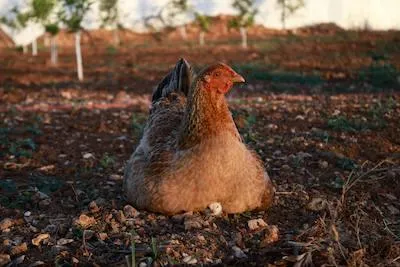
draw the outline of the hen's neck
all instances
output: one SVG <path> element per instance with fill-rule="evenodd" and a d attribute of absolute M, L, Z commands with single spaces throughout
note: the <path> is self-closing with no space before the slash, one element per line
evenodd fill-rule
<path fill-rule="evenodd" d="M 224 131 L 231 132 L 233 136 L 238 136 L 238 133 L 227 104 L 224 95 L 204 87 L 207 86 L 200 80 L 192 90 L 189 95 L 185 112 L 184 119 L 178 140 L 178 145 L 180 149 L 189 148 L 197 144 L 201 143 L 202 140 L 215 136 Z"/>

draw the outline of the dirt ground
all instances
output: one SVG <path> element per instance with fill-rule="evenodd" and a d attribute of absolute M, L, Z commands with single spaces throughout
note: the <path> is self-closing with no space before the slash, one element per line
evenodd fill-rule
<path fill-rule="evenodd" d="M 83 49 L 85 82 L 76 81 L 74 50 L 61 47 L 59 64 L 51 67 L 49 51 L 43 46 L 36 58 L 11 49 L 0 50 L 0 266 L 128 266 L 127 261 L 143 266 L 189 265 L 292 266 L 400 266 L 400 34 L 396 32 L 341 32 L 334 35 L 300 36 L 293 35 L 267 36 L 250 42 L 250 48 L 245 50 L 238 47 L 238 39 L 222 43 L 214 42 L 202 48 L 191 42 L 124 44 L 120 47 L 105 45 L 85 45 Z M 237 125 L 247 144 L 261 156 L 277 191 L 273 207 L 268 211 L 229 215 L 213 216 L 207 211 L 170 217 L 134 209 L 123 200 L 121 190 L 124 165 L 138 143 L 147 116 L 151 91 L 180 57 L 184 57 L 197 69 L 214 62 L 223 61 L 231 65 L 246 78 L 247 83 L 234 89 L 227 97 Z"/>

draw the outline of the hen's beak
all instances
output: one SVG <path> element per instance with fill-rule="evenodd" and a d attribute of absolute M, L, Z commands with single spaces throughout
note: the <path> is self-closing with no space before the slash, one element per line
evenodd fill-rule
<path fill-rule="evenodd" d="M 232 82 L 235 83 L 244 83 L 245 81 L 245 79 L 240 75 L 236 73 L 235 74 L 232 79 Z"/>

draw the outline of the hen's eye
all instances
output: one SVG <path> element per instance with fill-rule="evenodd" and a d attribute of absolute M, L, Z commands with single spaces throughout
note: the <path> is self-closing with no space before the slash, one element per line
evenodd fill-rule
<path fill-rule="evenodd" d="M 215 77 L 219 77 L 220 76 L 220 72 L 216 72 L 214 75 Z"/>

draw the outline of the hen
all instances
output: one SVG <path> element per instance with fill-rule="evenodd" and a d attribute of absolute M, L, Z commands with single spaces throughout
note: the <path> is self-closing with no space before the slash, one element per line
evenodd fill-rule
<path fill-rule="evenodd" d="M 227 105 L 224 95 L 230 90 L 234 83 L 244 82 L 243 77 L 221 62 L 202 70 L 197 77 L 193 77 L 190 65 L 182 58 L 172 71 L 162 81 L 154 93 L 149 117 L 140 143 L 127 163 L 124 176 L 124 191 L 126 200 L 138 208 L 168 214 L 174 214 L 182 212 L 202 210 L 211 204 L 216 202 L 221 204 L 224 211 L 228 213 L 238 213 L 250 210 L 267 208 L 272 204 L 274 192 L 272 184 L 258 156 L 247 148 L 242 141 Z"/>

